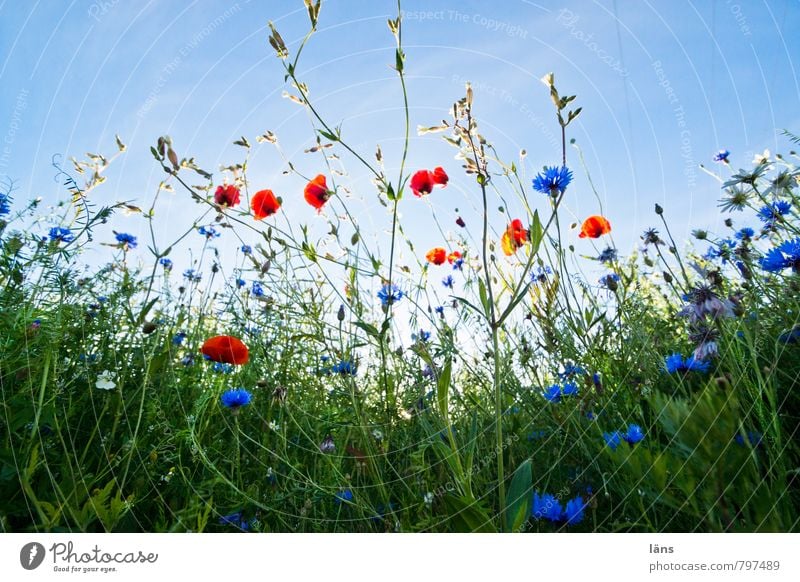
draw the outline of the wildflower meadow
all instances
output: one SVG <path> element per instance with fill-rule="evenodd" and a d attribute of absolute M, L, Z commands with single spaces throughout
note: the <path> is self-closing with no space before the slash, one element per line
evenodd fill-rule
<path fill-rule="evenodd" d="M 778 127 L 782 150 L 746 158 L 735 145 L 704 144 L 696 180 L 715 185 L 720 230 L 695 229 L 687 240 L 674 234 L 687 220 L 679 188 L 664 202 L 646 208 L 649 225 L 628 248 L 614 244 L 614 235 L 630 217 L 603 209 L 604 193 L 584 157 L 578 124 L 602 113 L 547 67 L 526 89 L 554 143 L 543 155 L 493 146 L 501 130 L 486 120 L 467 65 L 437 110 L 414 110 L 409 98 L 406 30 L 417 24 L 398 7 L 389 21 L 369 22 L 394 43 L 384 88 L 399 132 L 390 144 L 351 139 L 343 113 L 318 102 L 323 88 L 307 79 L 327 6 L 304 0 L 304 37 L 288 41 L 275 21 L 261 41 L 264 57 L 281 64 L 283 91 L 262 101 L 288 101 L 302 113 L 280 131 L 307 135 L 304 150 L 286 151 L 281 132 L 254 126 L 234 141 L 231 158 L 217 168 L 192 153 L 185 133 L 152 135 L 147 171 L 159 175 L 157 190 L 111 201 L 106 174 L 132 154 L 122 133 L 97 153 L 52 158 L 59 200 L 51 206 L 10 178 L 3 182 L 0 203 L 0 532 L 800 532 L 800 177 L 797 129 Z M 259 154 L 282 174 L 281 188 L 252 175 Z M 478 211 L 439 205 L 459 187 Z M 180 220 L 160 222 L 165 201 L 180 206 Z M 431 144 L 423 160 L 413 150 L 422 137 Z M 564 209 L 578 197 L 582 200 L 577 220 Z"/>

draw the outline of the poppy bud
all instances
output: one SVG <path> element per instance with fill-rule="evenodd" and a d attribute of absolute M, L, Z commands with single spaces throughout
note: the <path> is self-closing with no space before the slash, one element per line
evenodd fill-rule
<path fill-rule="evenodd" d="M 655 213 L 658 215 L 662 215 L 663 213 L 663 209 L 660 205 L 656 203 L 655 206 Z"/>
<path fill-rule="evenodd" d="M 665 282 L 670 283 L 672 283 L 673 279 L 673 277 L 667 272 L 663 272 L 663 275 Z"/>
<path fill-rule="evenodd" d="M 727 227 L 731 227 L 733 226 L 733 222 L 732 219 L 728 218 L 724 221 L 725 226 Z"/>
<path fill-rule="evenodd" d="M 340 305 L 340 306 L 337 313 L 337 318 L 340 322 L 344 321 L 345 317 L 345 312 L 344 305 Z"/>

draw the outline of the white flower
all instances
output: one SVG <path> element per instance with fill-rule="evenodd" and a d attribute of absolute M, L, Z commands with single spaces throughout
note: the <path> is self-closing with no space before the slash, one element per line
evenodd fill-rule
<path fill-rule="evenodd" d="M 427 492 L 424 496 L 423 500 L 426 505 L 432 505 L 434 498 L 434 494 L 431 492 Z"/>
<path fill-rule="evenodd" d="M 116 384 L 113 380 L 112 374 L 108 371 L 103 371 L 99 376 L 96 382 L 95 387 L 102 390 L 112 390 L 116 388 Z"/>
<path fill-rule="evenodd" d="M 374 429 L 372 432 L 373 437 L 378 441 L 382 440 L 384 435 L 383 435 L 382 431 L 378 429 Z"/>
<path fill-rule="evenodd" d="M 272 430 L 277 432 L 278 431 L 280 427 L 278 423 L 273 420 L 268 423 L 268 428 Z"/>
<path fill-rule="evenodd" d="M 769 149 L 765 149 L 762 154 L 756 154 L 752 162 L 754 164 L 765 164 L 770 162 L 770 153 Z"/>

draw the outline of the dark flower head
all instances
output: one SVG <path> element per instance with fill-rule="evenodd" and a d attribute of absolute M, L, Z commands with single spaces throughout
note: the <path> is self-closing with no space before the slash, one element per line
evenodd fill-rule
<path fill-rule="evenodd" d="M 214 197 L 216 204 L 222 206 L 233 207 L 239 204 L 240 200 L 240 190 L 235 186 L 231 184 L 229 185 L 219 185 L 215 192 Z"/>
<path fill-rule="evenodd" d="M 199 282 L 202 278 L 202 274 L 197 272 L 193 269 L 186 269 L 183 274 L 184 278 L 192 282 Z"/>
<path fill-rule="evenodd" d="M 562 194 L 570 183 L 572 179 L 572 172 L 565 166 L 560 167 L 554 166 L 552 167 L 547 167 L 533 179 L 533 188 L 542 193 L 552 197 L 556 197 Z"/>
<path fill-rule="evenodd" d="M 352 502 L 353 498 L 353 492 L 349 489 L 345 489 L 345 490 L 338 492 L 334 495 L 334 499 L 337 504 L 347 503 Z"/>
<path fill-rule="evenodd" d="M 173 268 L 173 263 L 171 259 L 164 257 L 159 260 L 159 264 L 163 267 L 165 271 L 169 271 Z"/>
<path fill-rule="evenodd" d="M 250 255 L 252 252 L 252 247 L 248 245 L 242 245 L 240 249 L 242 253 L 246 255 Z"/>
<path fill-rule="evenodd" d="M 745 241 L 750 240 L 756 235 L 753 229 L 749 227 L 744 227 L 735 233 L 735 237 L 740 240 Z"/>
<path fill-rule="evenodd" d="M 442 281 L 443 286 L 450 289 L 453 289 L 455 281 L 451 275 L 447 275 Z"/>
<path fill-rule="evenodd" d="M 333 439 L 331 435 L 327 435 L 320 445 L 321 452 L 326 453 L 332 453 L 336 451 L 336 446 Z"/>

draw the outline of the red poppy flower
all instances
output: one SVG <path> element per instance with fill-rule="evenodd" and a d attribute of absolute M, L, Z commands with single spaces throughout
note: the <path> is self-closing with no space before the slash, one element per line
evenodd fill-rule
<path fill-rule="evenodd" d="M 235 185 L 220 185 L 216 190 L 214 196 L 215 202 L 221 206 L 233 207 L 239 204 L 240 200 L 240 191 Z"/>
<path fill-rule="evenodd" d="M 326 177 L 321 174 L 316 176 L 313 180 L 309 181 L 304 190 L 304 194 L 305 200 L 319 212 L 332 195 L 332 192 L 329 191 L 326 184 Z"/>
<path fill-rule="evenodd" d="M 270 189 L 257 191 L 251 200 L 251 208 L 256 219 L 261 220 L 274 214 L 279 210 L 281 203 Z"/>
<path fill-rule="evenodd" d="M 445 187 L 450 179 L 442 167 L 436 167 L 432 173 L 432 179 L 435 184 Z"/>
<path fill-rule="evenodd" d="M 609 222 L 604 216 L 594 215 L 586 219 L 583 223 L 579 237 L 580 238 L 597 238 L 611 232 L 611 226 Z"/>
<path fill-rule="evenodd" d="M 503 235 L 501 241 L 501 245 L 504 252 L 507 256 L 514 254 L 527 240 L 528 231 L 524 227 L 520 219 L 515 219 L 514 218 Z"/>
<path fill-rule="evenodd" d="M 445 171 L 440 167 L 436 167 L 433 172 L 426 170 L 419 170 L 413 175 L 410 182 L 410 186 L 414 195 L 420 197 L 431 193 L 436 184 L 443 187 L 447 185 L 449 179 Z"/>
<path fill-rule="evenodd" d="M 447 256 L 445 248 L 437 247 L 430 250 L 426 255 L 426 259 L 431 263 L 435 265 L 442 265 L 445 261 Z"/>
<path fill-rule="evenodd" d="M 447 260 L 449 264 L 452 264 L 463 257 L 461 252 L 456 250 L 452 252 L 447 256 Z"/>
<path fill-rule="evenodd" d="M 212 361 L 239 365 L 247 363 L 249 358 L 249 352 L 247 346 L 239 339 L 232 336 L 223 335 L 210 338 L 205 341 L 200 350 L 202 354 Z"/>

